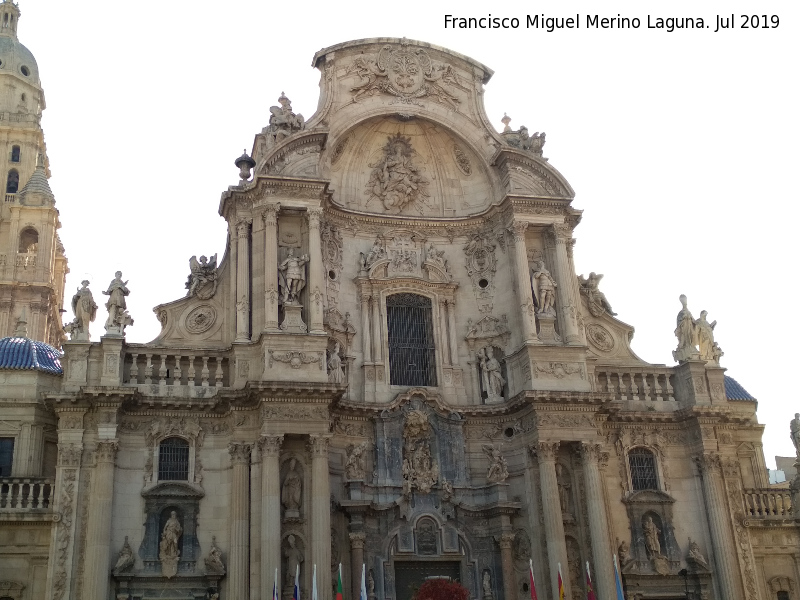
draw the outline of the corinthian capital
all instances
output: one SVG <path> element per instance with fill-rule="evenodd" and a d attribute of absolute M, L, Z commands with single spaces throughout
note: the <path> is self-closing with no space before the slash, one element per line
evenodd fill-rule
<path fill-rule="evenodd" d="M 364 532 L 355 532 L 349 534 L 350 543 L 352 549 L 361 549 L 365 548 L 366 536 Z"/>
<path fill-rule="evenodd" d="M 241 443 L 231 442 L 228 446 L 228 450 L 231 457 L 231 462 L 235 464 L 238 463 L 242 463 L 249 464 L 251 450 L 251 446 L 243 442 Z"/>
<path fill-rule="evenodd" d="M 510 549 L 512 545 L 515 535 L 514 533 L 503 533 L 498 537 L 496 538 L 499 545 L 501 549 Z"/>
<path fill-rule="evenodd" d="M 118 440 L 104 440 L 98 442 L 95 451 L 95 458 L 97 463 L 103 462 L 106 463 L 113 463 L 118 449 Z"/>
<path fill-rule="evenodd" d="M 262 217 L 266 225 L 273 226 L 277 225 L 277 216 L 279 212 L 281 207 L 280 203 L 270 203 L 265 205 L 262 213 Z"/>
<path fill-rule="evenodd" d="M 524 236 L 529 224 L 527 222 L 514 220 L 508 229 L 512 236 L 515 243 L 518 243 L 524 241 Z"/>
<path fill-rule="evenodd" d="M 259 443 L 263 457 L 272 456 L 279 456 L 283 440 L 283 435 L 262 435 L 260 438 Z"/>
<path fill-rule="evenodd" d="M 307 208 L 307 216 L 309 228 L 319 228 L 321 217 L 324 211 L 320 208 Z"/>
<path fill-rule="evenodd" d="M 328 448 L 330 439 L 330 435 L 311 435 L 309 441 L 309 448 L 313 456 L 318 457 L 327 457 L 328 453 Z"/>
<path fill-rule="evenodd" d="M 560 444 L 559 442 L 549 442 L 541 441 L 529 446 L 530 453 L 538 459 L 540 463 L 547 462 L 554 462 L 557 457 Z"/>
<path fill-rule="evenodd" d="M 693 457 L 693 459 L 697 465 L 701 475 L 710 474 L 721 469 L 721 460 L 719 455 L 715 452 L 708 452 L 701 455 Z"/>
<path fill-rule="evenodd" d="M 242 238 L 247 237 L 249 230 L 250 224 L 252 223 L 252 219 L 248 218 L 240 218 L 236 223 L 237 237 Z"/>
<path fill-rule="evenodd" d="M 566 244 L 572 238 L 572 230 L 569 225 L 562 223 L 557 223 L 552 225 L 552 226 L 548 233 L 556 243 Z"/>

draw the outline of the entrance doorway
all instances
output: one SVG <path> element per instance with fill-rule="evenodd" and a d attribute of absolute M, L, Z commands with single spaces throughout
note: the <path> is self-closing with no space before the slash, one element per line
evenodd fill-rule
<path fill-rule="evenodd" d="M 406 562 L 396 561 L 395 566 L 395 588 L 396 600 L 410 600 L 416 591 L 428 577 L 441 576 L 448 577 L 454 581 L 461 581 L 461 561 L 410 561 Z"/>

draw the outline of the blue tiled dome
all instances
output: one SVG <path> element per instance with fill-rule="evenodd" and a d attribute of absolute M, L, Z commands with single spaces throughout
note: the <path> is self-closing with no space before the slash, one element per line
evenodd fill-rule
<path fill-rule="evenodd" d="M 62 375 L 63 371 L 60 361 L 61 353 L 55 348 L 47 344 L 24 337 L 7 337 L 0 339 L 0 369 L 36 370 L 57 375 Z"/>

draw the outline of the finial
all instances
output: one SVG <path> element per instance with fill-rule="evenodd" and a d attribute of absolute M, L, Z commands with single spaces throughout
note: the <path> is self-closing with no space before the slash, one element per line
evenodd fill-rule
<path fill-rule="evenodd" d="M 504 124 L 504 128 L 503 133 L 511 132 L 512 130 L 509 125 L 512 119 L 505 113 L 504 112 L 504 117 L 500 121 Z"/>

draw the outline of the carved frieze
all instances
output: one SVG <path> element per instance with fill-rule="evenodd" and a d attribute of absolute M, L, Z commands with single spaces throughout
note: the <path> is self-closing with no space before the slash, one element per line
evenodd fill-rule
<path fill-rule="evenodd" d="M 510 332 L 506 315 L 502 315 L 500 319 L 487 315 L 474 323 L 469 318 L 467 322 L 467 334 L 465 337 L 471 351 L 477 347 L 494 346 L 505 348 L 510 338 Z"/>
<path fill-rule="evenodd" d="M 324 406 L 304 406 L 290 405 L 282 406 L 264 405 L 261 410 L 261 416 L 262 420 L 273 419 L 290 419 L 294 420 L 313 419 L 328 419 L 328 409 Z"/>
<path fill-rule="evenodd" d="M 281 352 L 268 349 L 267 351 L 268 359 L 267 357 L 268 368 L 272 368 L 275 361 L 288 364 L 292 369 L 300 369 L 303 365 L 308 364 L 318 363 L 321 370 L 325 369 L 325 352 L 314 352 L 308 353 L 300 351 L 289 351 Z"/>
<path fill-rule="evenodd" d="M 495 255 L 495 251 L 497 244 L 494 237 L 485 232 L 473 236 L 464 247 L 466 271 L 471 280 L 480 312 L 485 313 L 491 313 L 493 307 L 494 289 L 494 278 L 497 268 L 497 261 Z"/>
<path fill-rule="evenodd" d="M 547 363 L 534 363 L 534 370 L 533 374 L 534 378 L 541 378 L 539 377 L 561 379 L 572 375 L 578 374 L 581 379 L 585 379 L 585 373 L 583 365 L 580 363 L 554 362 Z"/>

